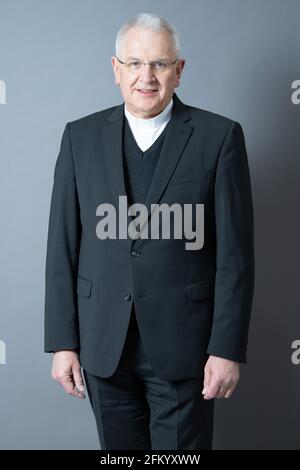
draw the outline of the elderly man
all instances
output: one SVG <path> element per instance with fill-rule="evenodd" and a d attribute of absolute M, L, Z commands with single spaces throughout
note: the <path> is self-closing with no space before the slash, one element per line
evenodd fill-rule
<path fill-rule="evenodd" d="M 116 38 L 116 55 L 112 59 L 115 82 L 121 89 L 124 103 L 66 124 L 55 169 L 49 224 L 46 267 L 45 330 L 45 352 L 53 352 L 52 377 L 61 383 L 66 393 L 84 399 L 83 375 L 96 421 L 101 449 L 145 449 L 183 450 L 210 449 L 212 445 L 214 398 L 230 398 L 239 379 L 239 362 L 246 362 L 247 341 L 254 281 L 253 212 L 249 171 L 243 132 L 239 122 L 183 103 L 173 91 L 178 85 L 186 61 L 179 56 L 178 31 L 161 17 L 144 13 L 137 16 L 121 27 Z M 158 205 L 174 209 L 192 207 L 189 220 L 191 228 L 195 228 L 195 207 L 204 207 L 203 225 L 204 242 L 198 248 L 187 249 L 185 231 L 182 237 L 142 236 Z M 105 210 L 116 210 L 115 222 L 120 230 L 105 230 Z M 148 215 L 135 224 L 137 236 L 133 237 L 125 230 L 132 222 L 132 217 L 144 209 Z M 119 204 L 123 196 L 123 212 Z M 158 228 L 165 229 L 160 221 Z"/>

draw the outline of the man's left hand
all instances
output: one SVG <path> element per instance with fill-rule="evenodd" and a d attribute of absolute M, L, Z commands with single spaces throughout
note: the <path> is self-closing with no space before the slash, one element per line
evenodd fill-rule
<path fill-rule="evenodd" d="M 215 398 L 230 398 L 239 380 L 239 363 L 228 359 L 211 355 L 207 360 L 204 371 L 204 387 L 202 391 L 203 398 L 207 400 Z"/>

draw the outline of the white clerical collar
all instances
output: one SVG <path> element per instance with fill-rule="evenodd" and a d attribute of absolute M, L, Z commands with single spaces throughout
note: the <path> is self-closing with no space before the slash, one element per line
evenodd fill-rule
<path fill-rule="evenodd" d="M 133 115 L 127 108 L 124 102 L 124 111 L 127 118 L 130 124 L 137 128 L 145 130 L 156 129 L 160 127 L 163 124 L 170 119 L 172 110 L 173 103 L 173 99 L 172 97 L 169 103 L 160 114 L 152 118 L 147 119 L 143 118 L 139 118 Z"/>

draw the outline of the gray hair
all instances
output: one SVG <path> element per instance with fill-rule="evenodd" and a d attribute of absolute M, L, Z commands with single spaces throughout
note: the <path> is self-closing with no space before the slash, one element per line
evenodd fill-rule
<path fill-rule="evenodd" d="M 167 22 L 164 18 L 152 13 L 140 13 L 132 18 L 123 25 L 122 25 L 117 34 L 116 39 L 115 45 L 116 51 L 116 56 L 118 56 L 121 47 L 121 43 L 126 33 L 133 27 L 148 28 L 155 31 L 160 32 L 167 32 L 170 34 L 173 44 L 177 60 L 179 57 L 180 52 L 179 35 L 177 29 L 172 25 Z"/>

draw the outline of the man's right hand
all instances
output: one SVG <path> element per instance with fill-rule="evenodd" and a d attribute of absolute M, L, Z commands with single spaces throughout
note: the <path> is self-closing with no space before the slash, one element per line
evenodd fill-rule
<path fill-rule="evenodd" d="M 64 387 L 65 392 L 78 398 L 85 399 L 84 390 L 85 392 L 78 355 L 75 351 L 65 350 L 54 352 L 52 367 L 52 371 L 51 374 L 52 378 L 60 383 Z"/>

